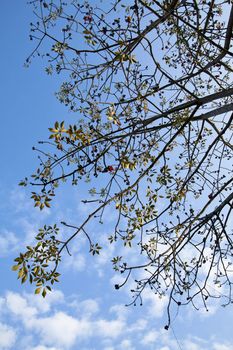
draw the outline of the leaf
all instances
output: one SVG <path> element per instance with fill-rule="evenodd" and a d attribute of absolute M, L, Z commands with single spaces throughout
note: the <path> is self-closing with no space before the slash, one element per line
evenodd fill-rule
<path fill-rule="evenodd" d="M 22 284 L 26 282 L 27 278 L 27 274 L 24 274 L 24 275 L 21 281 Z"/>
<path fill-rule="evenodd" d="M 40 287 L 38 288 L 36 288 L 34 293 L 36 294 L 40 294 L 42 288 Z"/>
<path fill-rule="evenodd" d="M 24 273 L 24 272 L 23 268 L 21 268 L 18 273 L 18 279 L 23 277 Z"/>
<path fill-rule="evenodd" d="M 13 265 L 11 269 L 14 271 L 17 271 L 19 269 L 20 265 L 14 265 L 14 267 Z"/>
<path fill-rule="evenodd" d="M 45 206 L 44 203 L 41 203 L 40 205 L 40 209 L 41 211 L 44 207 Z"/>
<path fill-rule="evenodd" d="M 83 34 L 88 34 L 86 35 L 91 34 L 92 34 L 89 30 L 85 30 L 84 29 Z"/>

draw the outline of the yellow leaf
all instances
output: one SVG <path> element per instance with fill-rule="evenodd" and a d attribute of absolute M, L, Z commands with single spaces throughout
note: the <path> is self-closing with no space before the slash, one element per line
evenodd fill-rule
<path fill-rule="evenodd" d="M 25 274 L 22 279 L 21 282 L 22 284 L 26 282 L 27 278 L 27 274 Z"/>
<path fill-rule="evenodd" d="M 41 287 L 35 289 L 35 294 L 40 294 L 41 288 Z"/>
<path fill-rule="evenodd" d="M 21 268 L 18 273 L 18 278 L 21 278 L 24 274 L 24 270 Z"/>

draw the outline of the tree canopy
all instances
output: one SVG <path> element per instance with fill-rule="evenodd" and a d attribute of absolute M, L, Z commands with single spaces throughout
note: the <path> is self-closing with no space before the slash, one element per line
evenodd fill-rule
<path fill-rule="evenodd" d="M 50 207 L 58 186 L 73 185 L 73 193 L 81 187 L 84 180 L 89 182 L 89 196 L 83 200 L 91 211 L 83 222 L 70 223 L 62 222 L 66 229 L 64 236 L 59 235 L 59 223 L 39 229 L 34 246 L 28 246 L 25 252 L 19 255 L 13 268 L 23 283 L 27 280 L 36 285 L 35 293 L 44 295 L 59 278 L 59 268 L 63 254 L 69 254 L 69 248 L 81 234 L 86 237 L 92 256 L 109 247 L 101 247 L 95 234 L 88 230 L 89 221 L 104 225 L 106 212 L 109 207 L 116 212 L 114 227 L 108 238 L 109 243 L 126 250 L 133 249 L 137 258 L 137 263 L 132 265 L 120 255 L 112 257 L 113 268 L 125 278 L 123 283 L 115 286 L 117 290 L 130 281 L 134 283 L 132 304 L 142 303 L 143 291 L 149 288 L 161 297 L 168 295 L 167 315 L 169 327 L 171 306 L 191 303 L 196 308 L 196 300 L 201 301 L 207 309 L 209 297 L 217 297 L 213 287 L 220 287 L 224 306 L 232 301 L 232 258 L 233 254 L 232 219 L 233 200 L 232 185 L 232 132 L 233 108 L 232 63 L 233 53 L 231 49 L 233 22 L 233 3 L 228 0 L 162 0 L 131 0 L 93 1 L 32 0 L 32 5 L 36 20 L 31 24 L 30 39 L 35 42 L 35 48 L 27 60 L 28 66 L 36 55 L 41 55 L 47 61 L 46 74 L 62 76 L 63 81 L 56 95 L 59 101 L 73 112 L 76 120 L 75 124 L 69 125 L 64 121 L 58 120 L 49 128 L 50 134 L 49 140 L 40 143 L 40 164 L 33 175 L 21 181 L 20 186 L 31 186 L 31 196 L 35 206 L 41 208 Z"/>

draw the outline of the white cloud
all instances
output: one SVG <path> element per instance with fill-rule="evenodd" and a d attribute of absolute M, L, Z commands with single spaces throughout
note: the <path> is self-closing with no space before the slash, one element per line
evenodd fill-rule
<path fill-rule="evenodd" d="M 110 244 L 108 240 L 108 236 L 109 232 L 105 234 L 101 234 L 95 233 L 98 237 L 98 242 L 101 247 L 103 247 L 103 249 L 101 249 L 100 254 L 93 257 L 93 263 L 90 267 L 96 269 L 97 272 L 99 277 L 105 277 L 107 269 L 110 273 L 113 271 L 112 268 L 111 261 L 115 253 L 115 244 Z"/>
<path fill-rule="evenodd" d="M 40 313 L 45 313 L 51 310 L 51 307 L 55 304 L 57 305 L 64 302 L 64 295 L 61 291 L 57 290 L 53 290 L 52 293 L 48 293 L 45 299 L 40 296 L 42 295 L 29 294 L 25 293 L 23 296 L 18 293 L 11 292 L 7 292 L 5 298 L 0 298 L 0 310 L 2 306 L 4 302 L 11 313 L 17 316 L 26 322 L 30 320 Z"/>
<path fill-rule="evenodd" d="M 194 343 L 193 341 L 189 340 L 185 340 L 183 343 L 185 348 L 189 349 L 190 350 L 199 350 L 200 348 L 200 344 Z"/>
<path fill-rule="evenodd" d="M 114 275 L 110 280 L 111 285 L 114 286 L 117 284 L 119 284 L 120 285 L 124 283 L 125 279 L 125 277 L 122 277 L 124 276 L 118 274 L 114 274 Z"/>
<path fill-rule="evenodd" d="M 66 270 L 71 270 L 79 272 L 84 271 L 86 267 L 86 257 L 82 254 L 79 252 L 77 253 L 72 253 L 72 255 L 66 255 L 63 259 L 63 265 Z"/>
<path fill-rule="evenodd" d="M 32 209 L 33 205 L 32 204 L 32 200 L 31 202 L 30 197 L 22 187 L 15 187 L 10 193 L 10 203 L 12 208 L 17 212 L 21 212 L 27 210 Z"/>
<path fill-rule="evenodd" d="M 156 294 L 154 294 L 151 290 L 147 289 L 143 292 L 142 298 L 143 296 L 143 300 L 147 306 L 148 314 L 148 316 L 155 318 L 159 318 L 163 316 L 165 309 L 167 306 L 168 301 L 168 297 L 166 296 L 160 297 Z"/>
<path fill-rule="evenodd" d="M 59 348 L 51 347 L 43 346 L 45 345 L 41 345 L 37 346 L 29 349 L 32 350 L 62 350 Z"/>
<path fill-rule="evenodd" d="M 39 296 L 31 294 L 26 294 L 20 295 L 19 293 L 7 292 L 5 298 L 0 298 L 5 304 L 5 315 L 14 322 L 18 322 L 17 327 L 23 335 L 20 337 L 18 349 L 37 350 L 69 350 L 75 348 L 79 348 L 83 350 L 93 348 L 91 344 L 98 343 L 100 348 L 106 350 L 135 350 L 138 343 L 142 349 L 165 350 L 177 350 L 179 347 L 171 332 L 167 332 L 162 328 L 152 328 L 152 321 L 151 316 L 157 314 L 163 315 L 163 306 L 160 305 L 161 299 L 153 301 L 156 296 L 152 293 L 146 293 L 145 307 L 140 309 L 144 318 L 137 318 L 137 312 L 118 304 L 114 305 L 108 309 L 102 310 L 100 300 L 92 299 L 81 300 L 76 296 L 71 296 L 67 301 L 61 291 L 56 291 L 48 295 L 48 298 L 43 299 Z M 181 344 L 184 349 L 195 350 L 203 349 L 204 350 L 233 350 L 233 346 L 225 342 L 224 344 L 213 340 L 208 343 L 201 339 L 186 335 L 182 340 Z M 7 350 L 14 346 L 16 337 L 16 333 L 11 327 L 0 324 L 0 349 Z M 60 306 L 66 311 L 61 311 Z"/>
<path fill-rule="evenodd" d="M 97 301 L 93 299 L 87 299 L 83 301 L 78 303 L 78 311 L 84 316 L 82 317 L 88 318 L 97 313 L 98 313 L 99 309 L 99 306 Z"/>
<path fill-rule="evenodd" d="M 152 330 L 152 331 L 147 332 L 142 339 L 141 342 L 144 345 L 149 345 L 155 343 L 155 342 L 158 338 L 159 334 L 158 332 Z"/>
<path fill-rule="evenodd" d="M 17 214 L 18 213 L 27 213 L 27 218 L 28 216 L 29 212 L 31 217 L 38 219 L 39 216 L 41 220 L 45 219 L 49 214 L 50 216 L 51 210 L 48 208 L 44 208 L 44 210 L 40 211 L 38 207 L 34 207 L 32 199 L 31 199 L 26 190 L 21 187 L 15 187 L 10 193 L 10 200 L 11 206 Z"/>
<path fill-rule="evenodd" d="M 35 236 L 38 231 L 38 229 L 41 225 L 37 217 L 37 220 L 34 218 L 31 222 L 27 216 L 21 216 L 17 221 L 18 225 L 23 233 L 23 237 L 21 243 L 18 248 L 18 250 L 21 246 L 24 250 L 25 249 L 25 245 L 29 245 L 33 243 L 35 239 Z"/>
<path fill-rule="evenodd" d="M 88 203 L 78 202 L 77 207 L 78 212 L 81 217 L 84 218 L 97 207 L 97 205 L 93 203 Z M 118 214 L 116 210 L 115 209 L 114 211 L 112 206 L 107 206 L 105 209 L 104 215 L 103 219 L 104 223 L 109 225 L 110 223 L 114 223 L 116 219 Z M 96 226 L 96 222 L 92 224 Z"/>
<path fill-rule="evenodd" d="M 213 350 L 233 350 L 233 345 L 227 344 L 214 343 L 213 346 Z"/>
<path fill-rule="evenodd" d="M 38 296 L 27 294 L 23 296 L 17 293 L 7 292 L 5 300 L 8 312 L 21 320 L 26 330 L 30 330 L 39 335 L 44 345 L 49 346 L 61 347 L 63 349 L 69 348 L 75 344 L 76 340 L 88 339 L 91 336 L 100 337 L 101 339 L 105 338 L 114 339 L 123 333 L 126 327 L 124 319 L 117 318 L 112 320 L 104 319 L 98 319 L 92 320 L 89 318 L 99 311 L 99 306 L 97 300 L 89 299 L 80 302 L 80 309 L 79 318 L 74 317 L 65 312 L 59 311 L 52 314 L 46 317 L 42 317 L 42 313 L 50 311 L 52 304 L 57 304 L 64 301 L 64 296 L 62 292 L 57 291 L 46 300 L 42 299 Z M 69 303 L 65 306 L 69 307 Z M 45 303 L 43 307 L 43 302 Z"/>
<path fill-rule="evenodd" d="M 119 349 L 122 350 L 135 350 L 135 347 L 132 346 L 132 343 L 130 339 L 124 339 L 120 344 Z"/>
<path fill-rule="evenodd" d="M 19 241 L 16 235 L 12 232 L 7 230 L 3 230 L 0 234 L 0 257 L 8 255 L 14 251 L 18 248 L 18 243 Z"/>
<path fill-rule="evenodd" d="M 109 311 L 112 313 L 115 313 L 118 319 L 122 319 L 122 318 L 124 319 L 131 313 L 131 309 L 123 305 L 117 304 L 111 307 Z"/>
<path fill-rule="evenodd" d="M 15 330 L 11 327 L 7 325 L 0 323 L 0 349 L 5 350 L 5 349 L 9 349 L 15 344 L 16 338 L 16 334 Z"/>
<path fill-rule="evenodd" d="M 41 335 L 43 341 L 46 345 L 59 346 L 63 349 L 73 346 L 76 341 L 77 337 L 84 338 L 90 335 L 91 331 L 90 323 L 84 320 L 78 320 L 71 316 L 63 312 L 57 312 L 52 316 L 44 318 L 35 319 L 31 320 L 31 329 L 32 329 Z"/>
<path fill-rule="evenodd" d="M 33 318 L 37 313 L 37 309 L 28 305 L 27 300 L 17 293 L 9 292 L 7 292 L 6 299 L 6 304 L 9 310 L 15 315 L 20 317 L 23 321 L 27 322 Z"/>
<path fill-rule="evenodd" d="M 26 298 L 29 305 L 32 305 L 38 310 L 36 311 L 44 313 L 50 311 L 52 306 L 55 304 L 60 304 L 64 302 L 64 294 L 59 290 L 53 290 L 52 292 L 47 294 L 46 298 L 42 298 L 41 295 L 29 294 L 25 294 L 25 298 Z"/>
<path fill-rule="evenodd" d="M 137 321 L 129 326 L 128 329 L 129 332 L 139 332 L 145 330 L 148 324 L 148 321 L 145 319 L 138 319 Z M 146 318 L 146 315 L 145 316 Z"/>
<path fill-rule="evenodd" d="M 0 317 L 1 315 L 5 310 L 5 298 L 4 297 L 0 297 Z"/>
<path fill-rule="evenodd" d="M 105 319 L 89 320 L 88 318 L 99 311 L 98 303 L 94 300 L 90 299 L 80 302 L 80 315 L 79 319 L 75 318 L 64 312 L 59 311 L 47 317 L 41 317 L 41 314 L 50 310 L 52 303 L 58 303 L 63 300 L 63 294 L 57 291 L 47 302 L 45 299 L 45 305 L 43 306 L 42 300 L 33 295 L 26 295 L 23 297 L 17 293 L 8 292 L 6 296 L 6 304 L 9 311 L 14 315 L 21 319 L 26 329 L 31 330 L 40 335 L 42 340 L 45 345 L 66 348 L 73 346 L 77 339 L 85 339 L 92 335 L 105 338 L 116 338 L 123 332 L 125 325 L 124 320 L 117 319 L 109 320 Z M 32 302 L 36 300 L 38 302 Z"/>
<path fill-rule="evenodd" d="M 119 336 L 124 330 L 126 325 L 124 321 L 122 320 L 109 320 L 101 319 L 95 322 L 95 330 L 98 334 L 99 336 L 104 337 L 115 338 Z"/>

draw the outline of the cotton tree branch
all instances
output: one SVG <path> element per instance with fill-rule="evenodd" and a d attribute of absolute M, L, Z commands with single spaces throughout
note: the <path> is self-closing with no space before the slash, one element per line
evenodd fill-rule
<path fill-rule="evenodd" d="M 168 295 L 167 314 L 169 327 L 172 305 L 180 306 L 190 303 L 197 309 L 196 299 L 207 309 L 208 297 L 216 297 L 209 287 L 209 280 L 226 289 L 229 299 L 233 299 L 231 287 L 232 281 L 228 266 L 232 261 L 232 233 L 230 223 L 233 207 L 233 176 L 231 164 L 232 152 L 232 140 L 233 96 L 231 63 L 233 55 L 232 51 L 233 5 L 226 1 L 154 1 L 149 3 L 142 0 L 124 2 L 116 0 L 103 6 L 96 4 L 53 1 L 52 5 L 35 0 L 36 23 L 32 27 L 31 38 L 37 42 L 31 58 L 37 53 L 48 59 L 46 73 L 65 77 L 56 97 L 72 111 L 75 121 L 71 124 L 58 120 L 51 123 L 49 141 L 39 144 L 47 149 L 39 151 L 39 163 L 31 181 L 27 178 L 21 182 L 22 187 L 30 183 L 38 190 L 31 195 L 35 206 L 40 208 L 49 207 L 59 185 L 66 181 L 86 193 L 81 201 L 91 206 L 86 218 L 72 225 L 65 224 L 67 231 L 63 240 L 59 239 L 57 226 L 44 226 L 36 237 L 38 243 L 19 255 L 14 266 L 23 282 L 27 279 L 41 286 L 37 292 L 45 296 L 48 285 L 58 281 L 58 271 L 64 252 L 72 253 L 73 240 L 81 234 L 86 237 L 90 253 L 94 255 L 109 247 L 99 247 L 98 237 L 89 230 L 89 223 L 105 223 L 107 206 L 116 211 L 116 220 L 110 224 L 112 233 L 107 237 L 110 244 L 115 244 L 117 255 L 112 258 L 113 269 L 126 278 L 116 289 L 126 286 L 128 281 L 134 279 L 133 304 L 143 300 L 143 291 L 148 288 L 161 297 Z M 122 253 L 124 247 L 134 250 L 136 262 L 132 267 Z"/>
<path fill-rule="evenodd" d="M 200 107 L 208 103 L 218 100 L 222 98 L 229 97 L 233 95 L 233 88 L 228 88 L 230 89 L 225 90 L 206 96 L 202 98 L 198 98 L 198 99 L 187 102 L 184 103 L 165 112 L 149 118 L 142 122 L 143 125 L 146 126 L 151 123 L 164 117 L 166 117 L 172 114 L 194 106 L 198 106 Z"/>

